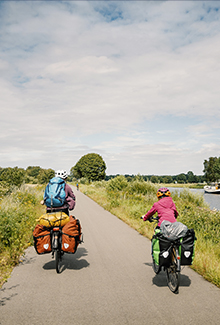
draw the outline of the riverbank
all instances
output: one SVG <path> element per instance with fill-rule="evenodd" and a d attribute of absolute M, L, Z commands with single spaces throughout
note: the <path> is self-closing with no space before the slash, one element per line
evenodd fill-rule
<path fill-rule="evenodd" d="M 206 184 L 196 183 L 191 183 L 183 184 L 175 183 L 177 184 L 171 183 L 173 184 L 157 184 L 158 187 L 166 187 L 170 188 L 168 187 L 177 188 L 183 188 L 198 189 L 203 189 Z"/>
<path fill-rule="evenodd" d="M 192 267 L 195 271 L 202 275 L 205 279 L 220 287 L 220 222 L 220 211 L 211 210 L 201 194 L 193 193 L 184 187 L 180 194 L 174 192 L 173 197 L 179 212 L 178 222 L 179 221 L 194 229 L 196 233 L 197 239 L 195 247 L 195 258 Z M 91 198 L 104 208 L 112 213 L 135 229 L 141 234 L 151 239 L 153 232 L 153 228 L 152 224 L 140 220 L 141 215 L 145 214 L 151 207 L 156 200 L 156 192 L 159 185 L 137 180 L 128 183 L 122 175 L 107 182 L 96 182 L 89 185 L 80 185 L 80 190 Z"/>

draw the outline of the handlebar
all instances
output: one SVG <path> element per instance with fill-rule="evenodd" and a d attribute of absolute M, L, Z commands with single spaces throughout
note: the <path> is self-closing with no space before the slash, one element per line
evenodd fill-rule
<path fill-rule="evenodd" d="M 159 221 L 159 217 L 157 216 L 155 217 L 154 216 L 150 217 L 147 221 L 149 221 L 151 223 L 155 221 L 158 222 Z"/>
<path fill-rule="evenodd" d="M 153 217 L 155 216 L 151 216 L 150 218 L 145 221 L 149 221 L 151 223 L 155 221 L 158 222 L 159 221 L 159 217 L 157 216 Z M 141 218 L 142 220 L 144 216 L 142 216 Z"/>

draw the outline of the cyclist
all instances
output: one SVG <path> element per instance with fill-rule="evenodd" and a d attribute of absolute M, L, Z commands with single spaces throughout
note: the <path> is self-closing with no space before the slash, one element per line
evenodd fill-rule
<path fill-rule="evenodd" d="M 51 211 L 51 207 L 47 207 L 45 212 L 50 213 L 52 210 L 56 212 L 62 211 L 68 215 L 69 215 L 69 210 L 73 210 L 75 206 L 75 201 L 76 199 L 74 194 L 70 186 L 67 184 L 66 183 L 68 176 L 67 172 L 64 170 L 57 170 L 55 173 L 55 177 L 58 177 L 64 180 L 65 182 L 65 190 L 66 196 L 65 201 L 63 206 L 59 207 L 53 207 Z M 41 204 L 44 204 L 44 200 L 43 201 L 42 199 Z"/>
<path fill-rule="evenodd" d="M 159 221 L 158 222 L 158 227 L 160 227 L 161 223 L 165 220 L 170 222 L 172 223 L 176 222 L 176 217 L 177 219 L 178 213 L 175 204 L 171 198 L 171 194 L 168 188 L 162 188 L 158 189 L 157 194 L 158 201 L 154 203 L 152 207 L 142 218 L 145 222 L 147 220 L 157 212 L 158 214 Z"/>

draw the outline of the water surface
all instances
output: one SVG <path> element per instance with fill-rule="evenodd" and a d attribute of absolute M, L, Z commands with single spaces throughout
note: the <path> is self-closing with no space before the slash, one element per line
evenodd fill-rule
<path fill-rule="evenodd" d="M 204 196 L 204 200 L 209 204 L 210 208 L 211 209 L 215 209 L 220 210 L 220 194 L 211 194 L 205 193 L 203 189 L 188 189 L 191 191 L 195 193 L 199 193 L 203 195 Z M 174 192 L 175 190 L 179 192 L 183 190 L 185 188 L 169 188 L 171 192 Z"/>

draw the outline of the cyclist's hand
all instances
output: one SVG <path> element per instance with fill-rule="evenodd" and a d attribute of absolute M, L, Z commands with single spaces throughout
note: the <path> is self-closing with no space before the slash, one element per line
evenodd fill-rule
<path fill-rule="evenodd" d="M 142 214 L 141 219 L 144 219 L 145 215 L 143 215 Z"/>

